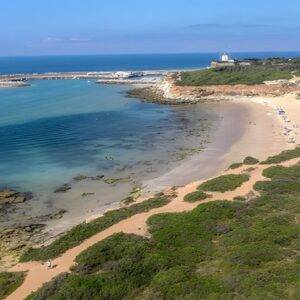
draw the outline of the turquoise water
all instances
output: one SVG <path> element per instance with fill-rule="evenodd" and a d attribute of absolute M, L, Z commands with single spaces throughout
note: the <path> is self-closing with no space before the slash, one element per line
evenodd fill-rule
<path fill-rule="evenodd" d="M 125 97 L 125 92 L 131 87 L 111 85 L 113 86 L 97 85 L 93 82 L 82 80 L 60 80 L 56 81 L 34 81 L 31 87 L 12 89 L 0 89 L 0 173 L 1 177 L 0 186 L 7 186 L 35 192 L 48 191 L 53 191 L 54 187 L 64 182 L 68 182 L 77 174 L 105 174 L 118 175 L 118 170 L 128 170 L 127 174 L 132 173 L 137 173 L 137 166 L 142 165 L 146 161 L 152 163 L 154 169 L 162 169 L 167 166 L 172 156 L 182 149 L 197 146 L 205 134 L 201 136 L 186 135 L 187 131 L 194 129 L 197 134 L 199 129 L 205 128 L 209 119 L 214 119 L 213 113 L 204 109 L 187 107 L 178 108 L 147 103 Z M 142 179 L 145 174 L 138 173 Z"/>

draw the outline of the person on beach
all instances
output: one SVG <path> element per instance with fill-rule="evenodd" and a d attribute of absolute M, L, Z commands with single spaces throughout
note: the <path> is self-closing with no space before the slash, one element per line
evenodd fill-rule
<path fill-rule="evenodd" d="M 47 267 L 47 269 L 51 269 L 52 268 L 52 264 L 50 260 L 49 260 L 45 263 Z"/>

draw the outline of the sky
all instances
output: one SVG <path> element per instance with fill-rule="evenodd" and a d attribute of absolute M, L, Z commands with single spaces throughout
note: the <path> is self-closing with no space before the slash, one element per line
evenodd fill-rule
<path fill-rule="evenodd" d="M 300 51 L 300 0 L 294 0 L 183 0 L 153 0 L 149 1 L 135 0 L 0 0 L 0 56 L 54 55 L 144 53 L 188 53 L 229 51 L 234 52 L 261 51 Z"/>

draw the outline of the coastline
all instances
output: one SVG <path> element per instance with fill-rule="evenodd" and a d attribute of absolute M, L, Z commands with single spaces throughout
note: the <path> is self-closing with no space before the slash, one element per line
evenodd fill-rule
<path fill-rule="evenodd" d="M 219 105 L 221 110 L 227 112 L 227 116 L 221 122 L 213 137 L 213 141 L 201 153 L 193 155 L 168 172 L 155 178 L 143 181 L 142 184 L 143 187 L 142 196 L 136 201 L 139 202 L 155 193 L 168 190 L 174 186 L 184 186 L 190 183 L 212 177 L 218 174 L 232 163 L 241 161 L 245 156 L 250 155 L 262 160 L 268 156 L 292 147 L 294 145 L 289 144 L 283 133 L 284 125 L 276 113 L 276 109 L 278 105 L 283 105 L 293 125 L 298 126 L 297 121 L 297 112 L 299 112 L 299 105 L 296 104 L 295 99 L 292 95 L 288 95 L 281 98 L 275 97 L 263 97 L 251 96 L 253 97 L 233 96 L 219 97 L 218 100 L 211 101 L 211 105 Z M 70 227 L 85 220 L 88 222 L 102 215 L 105 211 L 117 208 L 124 205 L 119 201 L 102 206 L 97 210 L 92 211 L 87 215 L 80 212 L 78 218 L 71 223 L 63 219 L 53 220 L 48 225 L 46 232 L 50 231 L 53 239 Z M 286 104 L 284 100 L 287 96 L 290 103 Z M 299 126 L 294 129 L 299 133 Z M 300 142 L 298 138 L 297 143 Z"/>
<path fill-rule="evenodd" d="M 228 167 L 230 164 L 242 161 L 244 157 L 250 155 L 262 160 L 269 156 L 289 148 L 286 140 L 282 134 L 282 124 L 271 107 L 259 103 L 243 100 L 234 99 L 224 103 L 220 103 L 222 109 L 228 111 L 227 118 L 222 121 L 219 129 L 214 133 L 213 141 L 203 152 L 193 156 L 178 167 L 164 175 L 149 181 L 145 183 L 151 191 L 159 191 L 162 189 L 166 189 L 173 185 L 180 186 L 188 184 L 190 182 L 212 177 Z"/>
<path fill-rule="evenodd" d="M 261 160 L 287 149 L 291 149 L 293 146 L 287 142 L 286 138 L 283 134 L 283 124 L 276 114 L 275 107 L 271 105 L 272 101 L 266 105 L 263 98 L 240 98 L 232 98 L 214 105 L 219 105 L 222 111 L 227 110 L 227 114 L 220 123 L 212 138 L 212 142 L 208 144 L 202 152 L 195 154 L 184 160 L 177 166 L 165 173 L 154 178 L 142 181 L 142 185 L 141 196 L 136 200 L 136 204 L 160 192 L 167 192 L 173 187 L 183 186 L 209 178 L 213 177 L 229 167 L 230 164 L 241 161 L 248 155 L 253 156 Z M 106 208 L 102 208 L 100 212 L 96 212 L 85 219 L 87 223 L 101 216 L 107 211 L 118 208 L 123 206 L 122 202 L 118 201 Z M 54 222 L 51 230 L 58 232 L 63 232 L 64 227 L 56 228 L 59 223 Z M 237 123 L 242 126 L 236 126 Z"/>
<path fill-rule="evenodd" d="M 100 241 L 114 234 L 120 232 L 139 235 L 149 237 L 146 220 L 153 214 L 189 211 L 198 206 L 199 202 L 189 203 L 184 201 L 184 196 L 196 190 L 197 186 L 205 181 L 217 175 L 250 173 L 250 180 L 235 190 L 222 193 L 213 193 L 212 197 L 200 202 L 204 203 L 222 199 L 233 200 L 237 197 L 251 195 L 255 182 L 266 179 L 261 172 L 270 165 L 256 164 L 253 169 L 244 165 L 234 170 L 227 170 L 231 163 L 239 162 L 246 156 L 250 155 L 259 159 L 263 159 L 287 149 L 291 149 L 300 143 L 300 126 L 298 117 L 300 113 L 300 103 L 297 99 L 297 94 L 289 94 L 281 97 L 256 97 L 245 97 L 239 96 L 222 98 L 225 102 L 216 103 L 212 105 L 220 105 L 221 109 L 228 111 L 228 117 L 224 118 L 214 136 L 214 140 L 203 152 L 194 155 L 168 173 L 149 181 L 144 182 L 148 189 L 135 203 L 139 203 L 148 198 L 154 193 L 163 190 L 167 195 L 173 185 L 178 185 L 176 189 L 177 196 L 167 205 L 134 216 L 119 222 L 87 239 L 80 244 L 66 251 L 63 255 L 52 260 L 56 267 L 45 272 L 41 262 L 32 261 L 27 263 L 19 263 L 9 271 L 28 271 L 27 277 L 22 285 L 6 299 L 18 299 L 41 287 L 43 283 L 48 282 L 60 273 L 69 272 L 74 263 L 75 257 L 83 251 Z M 283 166 L 290 166 L 299 162 L 299 158 L 295 158 L 282 163 Z M 85 221 L 88 222 L 103 214 L 96 214 Z M 279 105 L 284 111 L 284 119 L 278 111 Z M 290 143 L 291 134 L 295 138 L 295 143 Z M 292 129 L 287 131 L 287 126 Z"/>

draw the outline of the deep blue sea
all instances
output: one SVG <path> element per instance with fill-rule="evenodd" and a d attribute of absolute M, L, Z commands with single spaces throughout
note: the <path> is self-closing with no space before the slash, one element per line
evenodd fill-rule
<path fill-rule="evenodd" d="M 92 55 L 70 56 L 12 57 L 0 57 L 0 74 L 27 73 L 61 72 L 66 71 L 105 71 L 128 70 L 162 70 L 183 69 L 200 68 L 208 66 L 212 60 L 219 58 L 220 53 L 202 53 L 198 54 L 146 54 L 124 55 Z M 293 58 L 291 57 L 300 56 L 300 52 L 246 52 L 244 53 L 232 53 L 232 57 L 237 59 L 246 58 L 263 58 L 279 56 Z"/>

